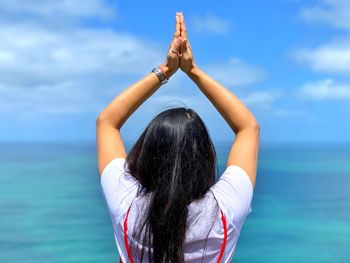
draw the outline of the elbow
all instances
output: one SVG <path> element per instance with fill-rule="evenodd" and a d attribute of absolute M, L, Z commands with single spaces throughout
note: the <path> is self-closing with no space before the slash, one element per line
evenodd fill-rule
<path fill-rule="evenodd" d="M 100 116 L 99 115 L 96 119 L 96 126 L 99 126 L 101 122 Z"/>
<path fill-rule="evenodd" d="M 122 125 L 120 121 L 117 120 L 117 121 L 113 119 L 105 114 L 101 113 L 101 115 L 100 113 L 96 119 L 96 125 L 97 127 L 103 125 L 108 125 L 114 127 L 118 129 L 120 129 Z"/>
<path fill-rule="evenodd" d="M 260 132 L 260 124 L 254 119 L 252 120 L 248 123 L 245 126 L 242 130 L 242 131 L 246 130 L 245 131 L 253 132 L 257 134 L 261 133 Z"/>
<path fill-rule="evenodd" d="M 258 133 L 260 133 L 260 125 L 255 119 L 255 121 L 252 125 L 252 129 L 253 129 Z"/>
<path fill-rule="evenodd" d="M 252 116 L 250 119 L 250 121 L 248 123 L 248 128 L 250 128 L 250 129 L 255 131 L 259 133 L 260 131 L 260 125 L 256 118 L 254 117 L 256 116 Z"/>
<path fill-rule="evenodd" d="M 96 126 L 98 126 L 102 123 L 108 122 L 107 121 L 107 119 L 101 114 L 100 113 L 96 119 Z"/>

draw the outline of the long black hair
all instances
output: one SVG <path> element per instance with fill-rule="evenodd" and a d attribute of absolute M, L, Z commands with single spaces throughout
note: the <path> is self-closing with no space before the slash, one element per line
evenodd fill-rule
<path fill-rule="evenodd" d="M 152 119 L 127 155 L 126 160 L 130 174 L 140 182 L 137 196 L 150 196 L 147 210 L 143 215 L 143 222 L 139 226 L 138 239 L 140 239 L 142 228 L 147 227 L 142 241 L 138 241 L 139 244 L 152 244 L 153 256 L 149 250 L 149 262 L 161 263 L 165 262 L 184 263 L 184 243 L 187 226 L 186 221 L 188 213 L 188 206 L 191 202 L 201 199 L 215 182 L 216 176 L 217 161 L 215 148 L 210 138 L 209 133 L 203 121 L 194 110 L 184 107 L 178 107 L 165 110 Z M 143 247 L 140 256 L 142 262 L 144 251 Z"/>

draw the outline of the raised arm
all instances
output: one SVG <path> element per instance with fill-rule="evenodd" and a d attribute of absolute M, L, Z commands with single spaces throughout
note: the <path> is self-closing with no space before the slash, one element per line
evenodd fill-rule
<path fill-rule="evenodd" d="M 158 89 L 162 85 L 155 73 L 149 73 L 138 81 L 128 87 L 114 98 L 110 103 L 99 115 L 96 120 L 96 136 L 97 144 L 98 166 L 100 176 L 107 164 L 112 160 L 119 157 L 124 158 L 126 157 L 126 152 L 120 133 L 120 129 L 124 123 L 134 111 Z M 180 49 L 180 39 L 178 39 L 180 35 L 179 14 L 176 14 L 175 32 L 167 54 L 166 60 L 161 67 L 165 74 L 169 77 L 175 73 L 179 67 L 179 55 L 171 51 Z"/>
<path fill-rule="evenodd" d="M 195 83 L 215 107 L 226 121 L 236 135 L 236 136 L 227 160 L 227 166 L 232 165 L 237 165 L 246 171 L 251 180 L 253 186 L 255 185 L 257 165 L 259 138 L 259 124 L 253 115 L 241 101 L 230 91 L 205 73 L 196 65 L 194 61 L 191 47 L 188 41 L 186 26 L 182 15 L 180 20 L 182 45 L 181 46 L 181 56 L 180 67 Z"/>
<path fill-rule="evenodd" d="M 236 136 L 227 160 L 227 166 L 231 165 L 235 165 L 239 166 L 245 170 L 250 178 L 253 185 L 255 185 L 258 152 L 259 136 L 259 125 L 255 118 L 252 114 L 238 98 L 234 94 L 210 77 L 196 66 L 187 74 L 197 85 L 200 89 L 216 108 L 226 121 L 234 132 Z"/>

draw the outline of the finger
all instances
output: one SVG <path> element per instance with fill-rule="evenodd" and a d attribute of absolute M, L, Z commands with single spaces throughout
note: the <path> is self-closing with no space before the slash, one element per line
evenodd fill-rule
<path fill-rule="evenodd" d="M 183 38 L 187 38 L 187 32 L 186 25 L 184 20 L 184 16 L 181 12 L 180 19 L 181 33 L 181 37 Z"/>
<path fill-rule="evenodd" d="M 179 55 L 181 52 L 181 40 L 178 36 L 178 38 L 175 38 L 171 43 L 170 48 L 170 52 L 175 53 Z"/>
<path fill-rule="evenodd" d="M 176 13 L 175 25 L 175 29 L 174 38 L 179 37 L 181 33 L 180 22 L 180 18 L 179 13 Z"/>
<path fill-rule="evenodd" d="M 171 42 L 170 47 L 173 48 L 180 48 L 181 46 L 181 38 L 179 37 L 174 38 Z"/>
<path fill-rule="evenodd" d="M 180 56 L 182 52 L 181 47 L 182 41 L 181 37 L 178 37 L 176 40 L 175 47 L 178 52 L 178 53 Z"/>
<path fill-rule="evenodd" d="M 181 44 L 181 47 L 182 53 L 186 52 L 188 48 L 188 41 L 186 37 L 185 40 L 184 38 Z"/>

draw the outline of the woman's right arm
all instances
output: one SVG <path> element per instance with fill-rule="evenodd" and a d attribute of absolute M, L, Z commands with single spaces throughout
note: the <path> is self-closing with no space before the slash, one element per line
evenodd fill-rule
<path fill-rule="evenodd" d="M 197 85 L 203 93 L 211 102 L 223 117 L 236 135 L 236 136 L 229 154 L 227 162 L 227 166 L 232 165 L 237 165 L 246 171 L 254 187 L 255 184 L 258 154 L 259 134 L 259 125 L 252 113 L 247 108 L 235 95 L 201 70 L 198 66 L 194 66 L 187 74 Z"/>
<path fill-rule="evenodd" d="M 191 78 L 204 94 L 211 102 L 223 117 L 236 135 L 235 139 L 229 154 L 227 162 L 227 166 L 236 165 L 242 168 L 248 175 L 254 187 L 255 184 L 257 165 L 259 138 L 260 127 L 257 121 L 253 115 L 241 101 L 230 91 L 205 73 L 196 65 L 194 61 L 191 47 L 188 41 L 186 26 L 183 15 L 180 15 L 180 21 L 181 51 L 180 68 Z"/>

